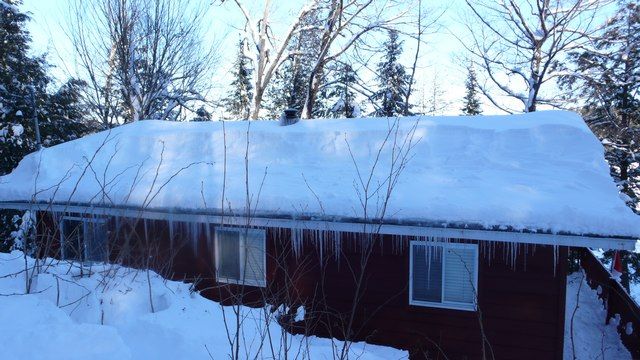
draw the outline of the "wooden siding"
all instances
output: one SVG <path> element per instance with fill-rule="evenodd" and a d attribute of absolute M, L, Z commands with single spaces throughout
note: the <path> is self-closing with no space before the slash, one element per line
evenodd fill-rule
<path fill-rule="evenodd" d="M 491 246 L 480 246 L 478 297 L 485 335 L 497 359 L 561 359 L 563 346 L 566 275 L 566 248 L 555 249 L 545 246 L 530 246 L 519 248 L 515 262 L 510 258 L 511 249 L 499 242 Z M 352 338 L 411 350 L 415 358 L 422 358 L 425 351 L 437 358 L 437 344 L 450 359 L 465 358 L 471 359 L 482 358 L 482 339 L 477 312 L 412 306 L 408 301 L 409 261 L 407 243 L 401 251 L 394 247 L 394 239 L 385 237 L 373 245 L 366 267 L 361 300 L 357 302 Z M 340 261 L 334 261 L 326 251 L 322 267 L 317 250 L 312 244 L 306 246 L 304 258 L 313 257 L 318 270 L 309 273 L 305 278 L 306 295 L 321 294 L 323 298 L 307 301 L 316 308 L 305 311 L 308 318 L 321 314 L 311 328 L 313 334 L 344 338 L 344 318 L 354 307 L 355 281 L 362 254 L 350 241 L 344 239 Z"/>
<path fill-rule="evenodd" d="M 339 257 L 333 245 L 336 235 L 316 236 L 318 231 L 304 231 L 299 257 L 291 241 L 291 230 L 267 228 L 267 288 L 260 288 L 216 283 L 213 235 L 214 224 L 171 223 L 161 220 L 139 220 L 123 218 L 118 220 L 110 219 L 110 260 L 138 268 L 150 267 L 168 278 L 192 282 L 207 298 L 227 304 L 239 301 L 251 306 L 261 306 L 266 302 L 274 306 L 285 304 L 293 309 L 302 303 L 305 307 L 305 320 L 301 322 L 282 322 L 291 332 L 351 339 L 410 350 L 412 358 L 443 358 L 442 352 L 450 359 L 482 359 L 482 337 L 478 312 L 411 306 L 408 300 L 409 264 L 407 239 L 385 235 L 378 238 L 364 238 L 360 234 L 340 233 Z M 479 248 L 478 300 L 486 340 L 486 351 L 492 350 L 496 359 L 561 359 L 563 346 L 567 248 L 563 247 L 525 245 L 515 248 L 513 244 L 482 242 Z M 58 238 L 57 227 L 50 214 L 41 213 L 38 232 L 43 242 L 46 236 Z M 371 252 L 364 267 L 360 291 L 356 291 L 356 279 L 361 275 L 362 241 L 371 241 Z M 353 303 L 357 292 L 359 300 Z"/>

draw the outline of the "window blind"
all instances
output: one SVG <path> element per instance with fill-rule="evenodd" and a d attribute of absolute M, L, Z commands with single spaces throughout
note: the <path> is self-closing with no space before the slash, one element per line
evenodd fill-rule
<path fill-rule="evenodd" d="M 245 243 L 245 262 L 244 266 L 245 272 L 245 282 L 261 285 L 264 285 L 265 279 L 265 235 L 263 230 L 249 230 L 246 234 Z"/>
<path fill-rule="evenodd" d="M 474 304 L 474 289 L 476 258 L 475 249 L 454 247 L 446 249 L 445 264 L 445 281 L 443 295 L 445 301 L 465 303 L 470 304 Z"/>

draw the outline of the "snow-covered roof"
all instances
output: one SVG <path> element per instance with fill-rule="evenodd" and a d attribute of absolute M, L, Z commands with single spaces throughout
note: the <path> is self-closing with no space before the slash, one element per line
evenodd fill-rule
<path fill-rule="evenodd" d="M 370 219 L 381 215 L 389 178 L 396 180 L 383 217 L 396 223 L 414 223 L 463 224 L 491 228 L 629 237 L 640 237 L 640 219 L 621 200 L 603 156 L 603 147 L 577 114 L 559 111 L 547 111 L 521 115 L 465 117 L 424 117 L 303 120 L 291 126 L 281 126 L 275 121 L 200 122 L 183 123 L 148 120 L 130 124 L 41 150 L 25 157 L 11 174 L 0 178 L 0 202 L 30 201 L 170 209 L 175 212 L 221 208 L 223 200 L 226 214 L 244 214 L 249 195 L 251 210 L 258 214 L 293 217 Z M 394 169 L 404 166 L 396 179 Z M 368 197 L 366 215 L 363 200 Z"/>

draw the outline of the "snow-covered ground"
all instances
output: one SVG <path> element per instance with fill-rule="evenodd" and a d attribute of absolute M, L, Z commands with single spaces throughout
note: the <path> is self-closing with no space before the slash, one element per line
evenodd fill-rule
<path fill-rule="evenodd" d="M 0 356 L 3 360 L 26 359 L 230 359 L 231 350 L 228 335 L 236 334 L 233 325 L 226 330 L 223 313 L 230 324 L 236 320 L 231 307 L 225 307 L 204 298 L 190 290 L 189 284 L 164 280 L 153 272 L 148 283 L 145 272 L 112 265 L 93 266 L 91 276 L 79 276 L 81 268 L 68 262 L 49 262 L 35 278 L 31 293 L 25 296 L 25 261 L 21 252 L 15 251 L 9 254 L 0 253 Z M 265 325 L 264 317 L 268 310 L 241 307 L 242 320 L 239 353 L 239 358 L 277 359 L 284 357 L 283 340 L 287 338 L 289 359 L 332 359 L 334 351 L 339 351 L 343 343 L 323 338 L 296 336 L 284 333 L 272 317 L 269 325 Z M 362 343 L 353 343 L 350 350 L 350 358 L 369 359 L 401 359 L 409 356 L 405 351 Z M 150 312 L 149 285 L 151 290 L 155 313 Z M 27 257 L 27 267 L 33 267 L 33 260 Z"/>
<path fill-rule="evenodd" d="M 606 311 L 601 300 L 598 298 L 596 290 L 592 290 L 586 282 L 586 278 L 582 272 L 577 272 L 569 275 L 567 282 L 565 321 L 564 360 L 577 359 L 584 360 L 595 359 L 614 359 L 618 360 L 631 359 L 631 355 L 622 343 L 616 328 L 616 322 L 613 318 L 607 326 L 605 323 Z"/>

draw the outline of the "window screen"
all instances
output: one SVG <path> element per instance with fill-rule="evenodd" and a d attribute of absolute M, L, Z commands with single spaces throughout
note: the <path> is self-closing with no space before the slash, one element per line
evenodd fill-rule
<path fill-rule="evenodd" d="M 266 286 L 265 235 L 265 231 L 257 229 L 224 228 L 215 230 L 216 248 L 216 255 L 217 277 L 218 281 L 228 283 L 236 283 L 257 286 Z"/>
<path fill-rule="evenodd" d="M 475 297 L 477 286 L 477 274 L 478 252 L 477 244 L 439 243 L 429 243 L 414 241 L 411 246 L 410 277 L 410 303 L 416 305 L 451 308 L 466 310 L 475 310 Z"/>

